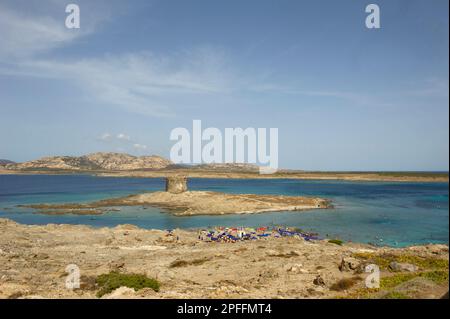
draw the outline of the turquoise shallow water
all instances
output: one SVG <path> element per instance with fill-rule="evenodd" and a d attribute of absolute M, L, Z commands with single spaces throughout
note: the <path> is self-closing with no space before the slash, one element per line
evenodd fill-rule
<path fill-rule="evenodd" d="M 334 209 L 303 212 L 282 212 L 251 215 L 201 216 L 178 217 L 162 212 L 158 209 L 145 209 L 138 207 L 122 207 L 120 211 L 98 216 L 78 216 L 74 215 L 54 216 L 35 214 L 30 209 L 18 208 L 18 204 L 33 203 L 84 202 L 147 191 L 164 190 L 164 179 L 158 179 L 94 177 L 86 175 L 66 175 L 62 176 L 38 175 L 31 176 L 15 175 L 0 175 L 0 218 L 9 218 L 24 224 L 41 224 L 54 223 L 85 224 L 97 227 L 110 226 L 127 223 L 146 228 L 165 229 L 178 228 L 195 228 L 213 226 L 264 226 L 273 224 L 299 227 L 307 231 L 317 232 L 322 237 L 338 238 L 349 241 L 372 243 L 380 245 L 401 246 L 429 243 L 449 243 L 449 187 L 447 183 L 399 183 L 331 181 L 193 179 L 188 183 L 191 190 L 208 190 L 235 193 L 246 193 L 320 196 L 331 199 L 335 205 Z"/>

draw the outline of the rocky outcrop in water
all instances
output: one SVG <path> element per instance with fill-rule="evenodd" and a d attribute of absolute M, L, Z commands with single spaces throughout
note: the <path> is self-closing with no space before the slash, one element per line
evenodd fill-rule
<path fill-rule="evenodd" d="M 50 214 L 62 214 L 66 212 L 70 214 L 89 214 L 90 210 L 93 214 L 98 214 L 98 208 L 108 208 L 107 211 L 114 207 L 127 206 L 147 206 L 156 207 L 180 216 L 205 215 L 242 214 L 253 214 L 265 212 L 292 211 L 302 211 L 314 209 L 322 209 L 331 208 L 332 206 L 329 200 L 319 198 L 295 196 L 269 195 L 243 194 L 231 194 L 207 191 L 187 191 L 187 187 L 184 180 L 173 180 L 169 179 L 169 181 L 176 182 L 168 187 L 165 192 L 148 192 L 124 197 L 107 199 L 89 203 L 32 204 L 20 205 L 18 206 L 37 209 L 39 213 Z"/>

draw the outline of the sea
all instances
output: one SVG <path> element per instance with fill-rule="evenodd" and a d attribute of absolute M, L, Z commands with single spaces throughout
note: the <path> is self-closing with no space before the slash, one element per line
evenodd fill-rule
<path fill-rule="evenodd" d="M 0 175 L 0 218 L 7 218 L 23 224 L 37 225 L 50 224 L 81 224 L 96 227 L 113 227 L 120 224 L 131 224 L 148 229 L 173 229 L 178 228 L 189 229 L 210 228 L 218 226 L 231 227 L 245 226 L 252 227 L 269 226 L 295 227 L 307 232 L 317 233 L 319 237 L 384 246 L 401 247 L 420 244 L 437 243 L 449 244 L 449 183 L 413 182 L 361 182 L 330 180 L 257 179 L 214 179 L 192 178 L 188 181 L 189 190 L 205 190 L 229 193 L 268 194 L 323 197 L 331 200 L 334 208 L 295 212 L 275 212 L 246 215 L 176 216 L 156 208 L 130 207 L 119 207 L 119 210 L 101 215 L 50 215 L 38 214 L 34 209 L 18 207 L 23 204 L 56 203 L 81 203 L 145 192 L 164 190 L 165 182 L 163 178 L 141 178 L 99 177 L 88 175 Z"/>

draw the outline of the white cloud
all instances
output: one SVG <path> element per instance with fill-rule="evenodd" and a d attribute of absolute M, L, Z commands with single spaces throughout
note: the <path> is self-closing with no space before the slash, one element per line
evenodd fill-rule
<path fill-rule="evenodd" d="M 190 95 L 213 94 L 226 91 L 232 81 L 224 61 L 224 56 L 220 51 L 207 47 L 198 48 L 187 51 L 157 56 L 149 52 L 109 55 L 93 58 L 68 60 L 56 57 L 47 58 L 55 49 L 71 45 L 76 39 L 92 33 L 96 27 L 87 25 L 86 21 L 104 21 L 107 14 L 99 13 L 100 17 L 95 16 L 95 19 L 82 19 L 82 29 L 69 30 L 64 25 L 66 14 L 60 2 L 56 10 L 52 4 L 48 14 L 42 15 L 43 9 L 36 13 L 31 8 L 27 14 L 19 13 L 0 3 L 0 74 L 8 76 L 47 78 L 62 79 L 70 85 L 79 86 L 94 103 L 118 107 L 130 112 L 148 116 L 172 116 L 175 108 L 180 107 L 179 101 L 185 101 L 184 96 Z M 91 14 L 88 9 L 83 9 L 83 17 Z M 87 3 L 81 7 L 86 8 Z"/>
<path fill-rule="evenodd" d="M 116 151 L 119 147 L 123 151 L 127 150 L 126 149 L 138 151 L 144 151 L 148 149 L 148 146 L 140 143 L 135 142 L 130 136 L 124 133 L 113 134 L 106 132 L 102 134 L 96 139 L 102 142 L 109 144 L 111 147 L 115 147 Z"/>
<path fill-rule="evenodd" d="M 220 53 L 215 54 L 213 49 L 197 49 L 187 53 L 161 57 L 148 53 L 127 54 L 120 56 L 110 56 L 72 61 L 41 60 L 31 59 L 24 60 L 7 69 L 0 70 L 4 74 L 22 76 L 51 77 L 65 80 L 82 88 L 93 98 L 102 103 L 117 106 L 134 113 L 153 116 L 172 116 L 173 108 L 180 106 L 168 101 L 176 97 L 222 93 L 231 90 L 232 77 L 222 61 Z"/>
<path fill-rule="evenodd" d="M 98 140 L 106 142 L 126 142 L 124 143 L 132 142 L 132 140 L 130 136 L 124 133 L 112 134 L 108 132 L 105 132 L 98 137 Z"/>
<path fill-rule="evenodd" d="M 317 97 L 329 97 L 346 100 L 356 104 L 363 105 L 369 105 L 388 106 L 391 104 L 378 102 L 377 98 L 368 94 L 353 92 L 349 91 L 331 90 L 310 90 L 293 88 L 288 86 L 268 84 L 263 84 L 250 87 L 249 89 L 256 92 L 267 93 L 275 93 L 287 95 L 299 95 Z"/>
<path fill-rule="evenodd" d="M 420 97 L 436 97 L 449 98 L 449 83 L 448 79 L 443 78 L 433 77 L 434 78 L 429 78 L 425 80 L 423 84 L 419 87 L 413 90 L 407 92 L 408 95 Z"/>
<path fill-rule="evenodd" d="M 117 138 L 117 139 L 126 141 L 130 141 L 130 136 L 127 135 L 122 133 L 120 133 L 116 136 Z"/>
<path fill-rule="evenodd" d="M 111 140 L 112 136 L 111 134 L 107 133 L 103 133 L 99 138 L 100 140 L 107 141 Z"/>
<path fill-rule="evenodd" d="M 79 86 L 94 104 L 117 107 L 129 112 L 147 116 L 158 117 L 172 116 L 177 108 L 183 107 L 185 103 L 200 100 L 204 97 L 225 95 L 231 93 L 250 91 L 306 95 L 321 97 L 333 97 L 349 100 L 355 103 L 366 105 L 371 102 L 371 97 L 366 95 L 339 91 L 301 90 L 287 86 L 265 84 L 259 85 L 256 74 L 242 76 L 227 63 L 226 55 L 220 50 L 209 47 L 194 48 L 189 51 L 160 55 L 156 55 L 150 52 L 131 53 L 118 55 L 107 55 L 95 58 L 64 60 L 56 58 L 48 58 L 38 57 L 37 53 L 50 52 L 56 48 L 68 45 L 79 37 L 90 33 L 94 29 L 84 26 L 79 30 L 70 30 L 65 28 L 63 22 L 50 17 L 30 16 L 24 17 L 0 5 L 0 29 L 2 33 L 0 40 L 0 75 L 51 78 L 67 81 L 69 85 Z"/>
<path fill-rule="evenodd" d="M 18 59 L 32 56 L 38 53 L 46 52 L 56 48 L 64 46 L 78 38 L 89 33 L 91 29 L 87 27 L 76 31 L 67 29 L 62 21 L 49 16 L 41 16 L 33 15 L 33 12 L 27 15 L 18 13 L 10 9 L 3 5 L 0 5 L 0 28 L 1 32 L 0 41 L 0 59 L 6 61 L 11 61 L 11 59 Z M 61 18 L 65 17 L 63 12 Z"/>
<path fill-rule="evenodd" d="M 146 150 L 148 147 L 145 145 L 139 144 L 135 143 L 137 144 L 133 144 L 133 147 L 138 150 Z"/>

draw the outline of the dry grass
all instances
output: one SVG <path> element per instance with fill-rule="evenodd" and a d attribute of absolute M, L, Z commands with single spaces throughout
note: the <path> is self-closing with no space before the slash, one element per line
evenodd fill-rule
<path fill-rule="evenodd" d="M 169 268 L 186 267 L 186 266 L 195 265 L 195 266 L 200 265 L 206 262 L 211 260 L 211 258 L 204 257 L 206 258 L 201 258 L 190 260 L 184 260 L 178 259 L 172 262 L 169 266 Z"/>
<path fill-rule="evenodd" d="M 337 291 L 342 291 L 347 290 L 351 288 L 360 281 L 362 280 L 362 278 L 358 276 L 354 276 L 356 277 L 346 278 L 342 279 L 335 283 L 330 287 L 330 290 Z"/>

